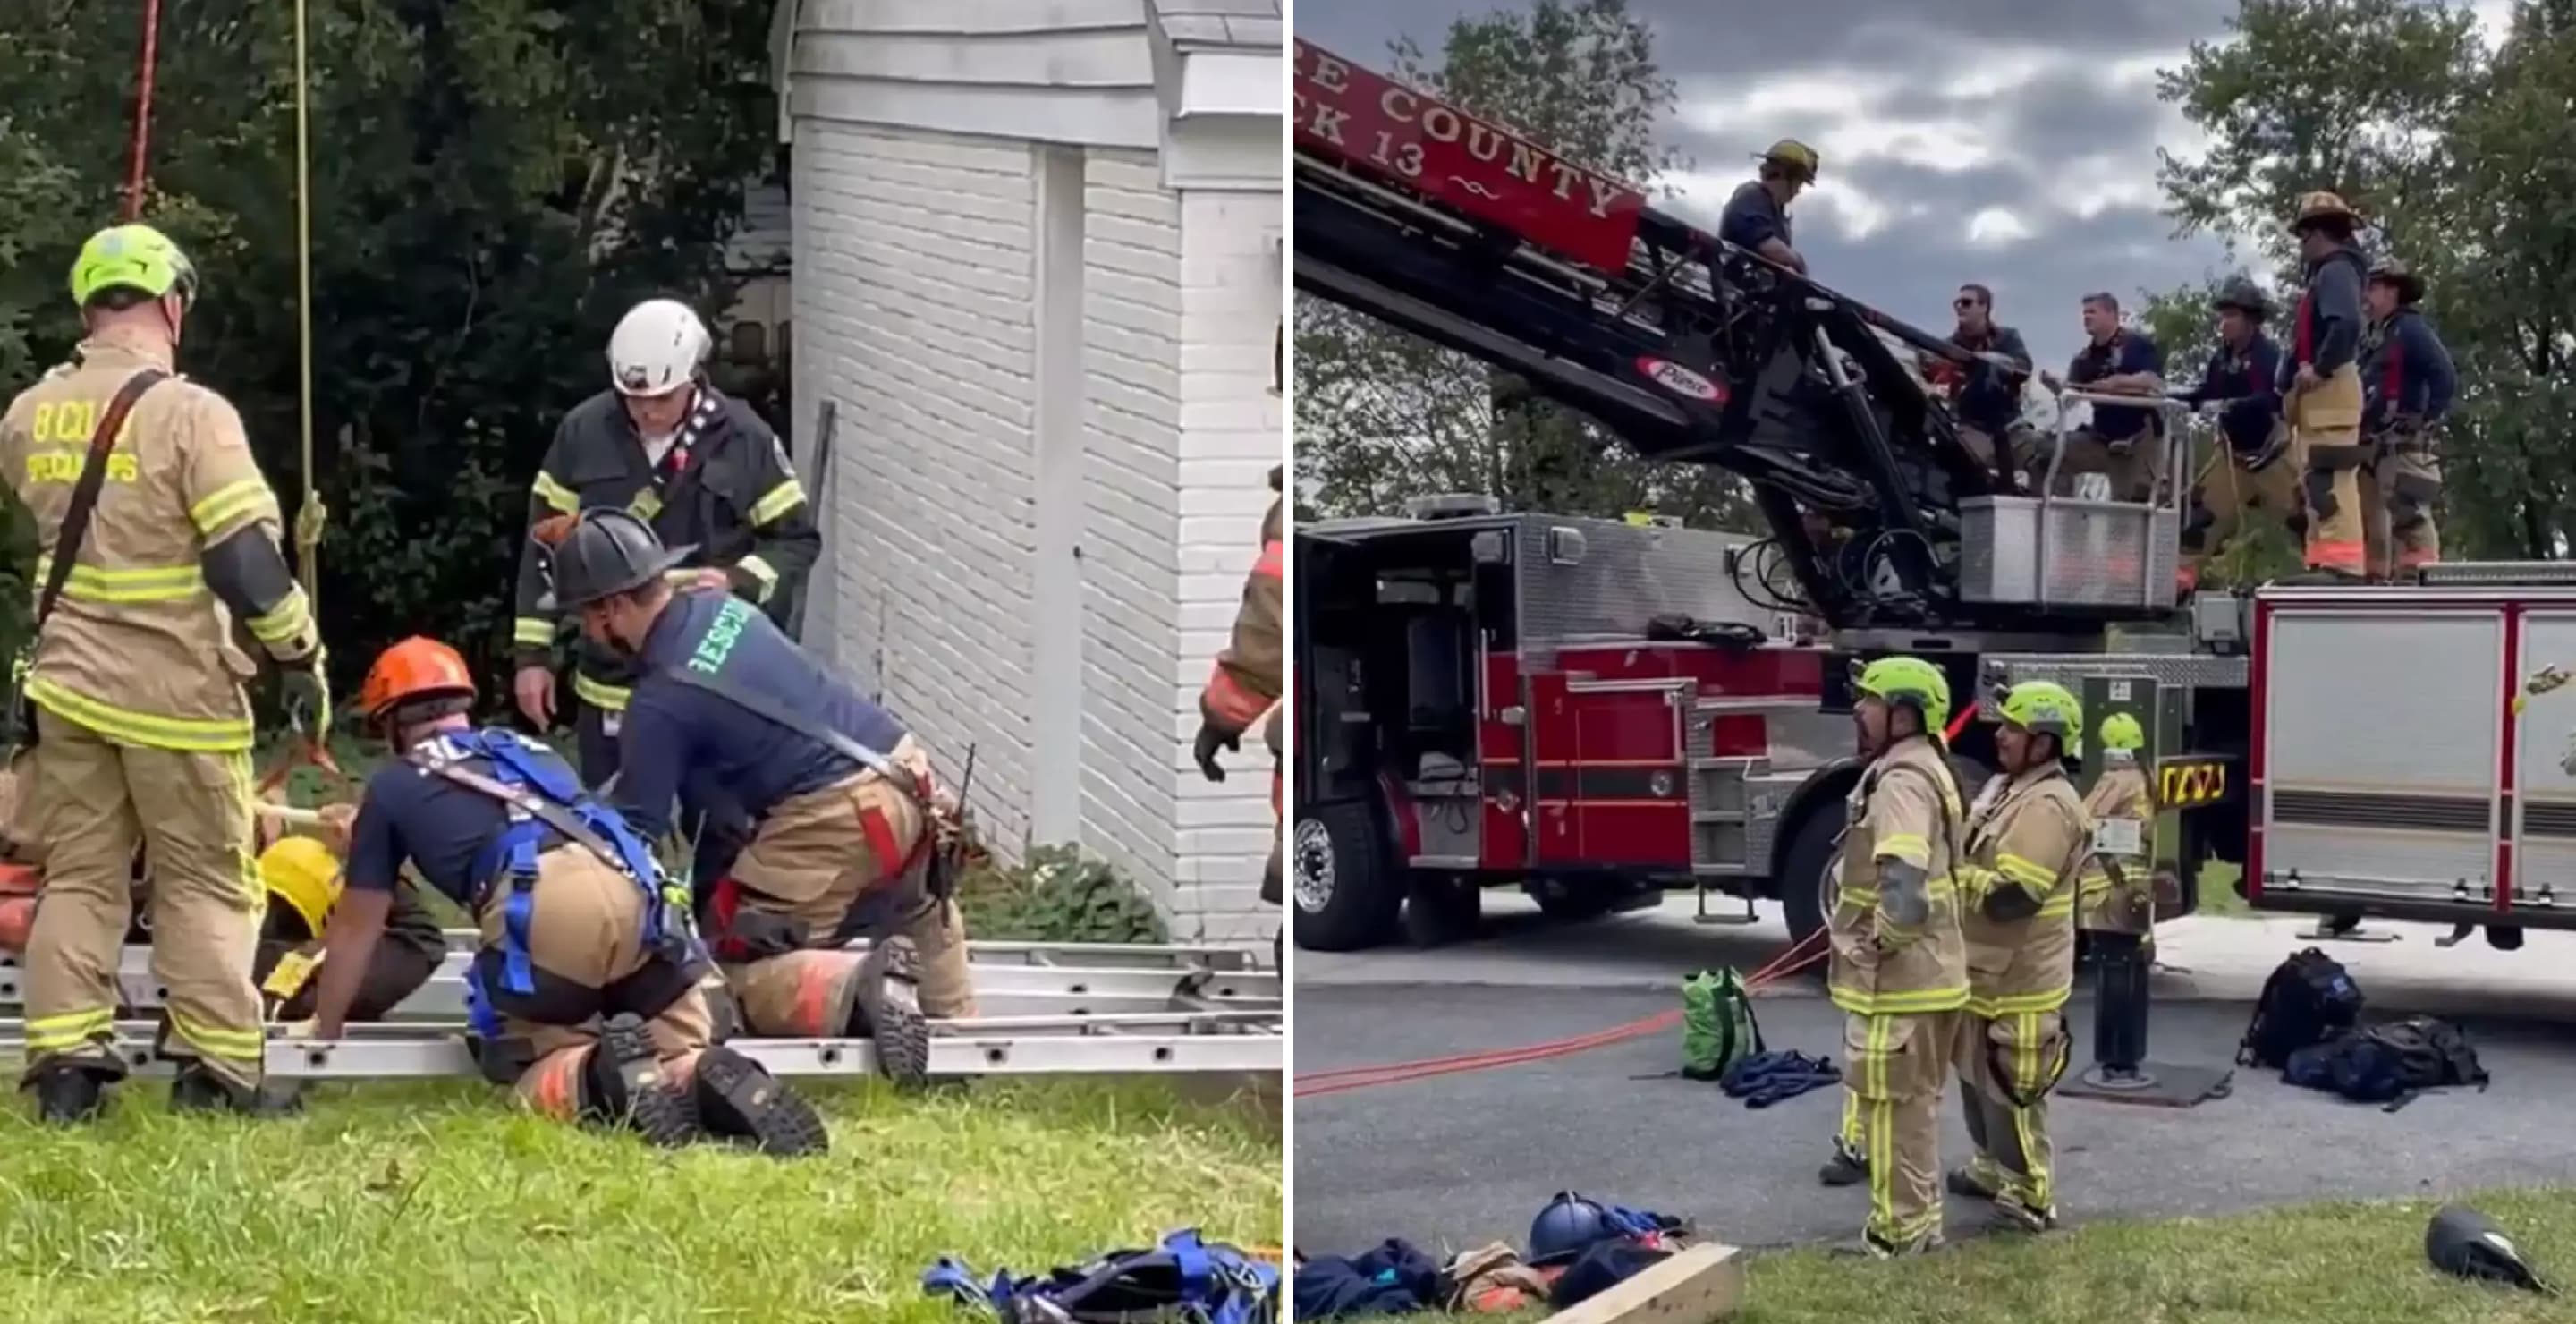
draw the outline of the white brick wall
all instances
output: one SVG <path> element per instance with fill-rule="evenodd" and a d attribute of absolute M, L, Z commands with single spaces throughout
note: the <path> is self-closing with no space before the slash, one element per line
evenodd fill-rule
<path fill-rule="evenodd" d="M 838 400 L 825 563 L 818 568 L 808 632 L 918 733 L 952 777 L 975 745 L 975 809 L 996 844 L 1014 852 L 1028 827 L 1031 758 L 1034 334 L 1029 311 L 1033 290 L 1033 156 L 1025 144 L 809 120 L 800 125 L 794 158 L 797 418 L 808 421 L 825 397 Z"/>
<path fill-rule="evenodd" d="M 1175 548 L 1180 614 L 1172 774 L 1178 778 L 1178 877 L 1184 907 L 1199 914 L 1202 937 L 1266 938 L 1276 931 L 1282 911 L 1259 900 L 1260 873 L 1272 839 L 1273 819 L 1268 797 L 1272 757 L 1256 733 L 1248 736 L 1223 785 L 1206 783 L 1190 759 L 1187 743 L 1197 728 L 1197 697 L 1214 655 L 1227 641 L 1258 546 L 1261 519 L 1269 507 L 1268 470 L 1280 462 L 1284 422 L 1279 399 L 1268 393 L 1281 300 L 1276 240 L 1283 222 L 1278 193 L 1190 191 L 1181 199 L 1183 341 L 1178 360 L 1181 382 L 1180 509 Z"/>

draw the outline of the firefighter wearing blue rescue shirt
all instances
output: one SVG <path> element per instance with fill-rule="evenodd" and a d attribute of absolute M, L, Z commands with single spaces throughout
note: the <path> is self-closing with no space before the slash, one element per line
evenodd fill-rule
<path fill-rule="evenodd" d="M 1815 182 L 1821 161 L 1814 149 L 1799 141 L 1783 139 L 1760 155 L 1757 178 L 1740 186 L 1729 199 L 1722 212 L 1719 235 L 1724 242 L 1743 248 L 1803 275 L 1808 271 L 1806 260 L 1792 247 L 1791 222 L 1786 209 L 1802 190 Z"/>
<path fill-rule="evenodd" d="M 2181 535 L 2183 590 L 2195 589 L 2206 558 L 2221 551 L 2252 517 L 2281 519 L 2295 537 L 2304 534 L 2305 520 L 2297 459 L 2287 456 L 2289 437 L 2277 384 L 2280 350 L 2263 329 L 2270 311 L 2268 297 L 2250 281 L 2240 278 L 2227 284 L 2215 302 L 2220 342 L 2205 365 L 2200 384 L 2177 398 L 2201 410 L 2217 409 L 2222 443 L 2200 469 L 2193 488 L 2192 508 Z"/>
<path fill-rule="evenodd" d="M 2368 579 L 2384 582 L 2396 574 L 2439 562 L 2441 548 L 2432 509 L 2443 491 L 2437 445 L 2440 426 L 2451 406 L 2456 386 L 2455 368 L 2444 344 L 2419 311 L 2423 282 L 2401 263 L 2387 258 L 2370 269 L 2362 296 L 2370 322 L 2362 338 L 2363 434 L 2370 456 L 2360 485 Z"/>
<path fill-rule="evenodd" d="M 475 915 L 482 941 L 467 978 L 469 1015 L 487 1077 L 509 1084 L 538 1112 L 562 1120 L 632 1128 L 656 1144 L 675 1145 L 706 1135 L 743 1139 L 774 1155 L 814 1152 L 827 1144 L 819 1117 L 749 1058 L 710 1043 L 710 1014 L 697 985 L 705 971 L 645 842 L 621 817 L 583 792 L 570 767 L 545 746 L 498 727 L 476 729 L 468 717 L 476 691 L 463 659 L 443 643 L 414 636 L 381 654 L 363 684 L 361 708 L 398 755 L 370 778 L 352 829 L 344 893 L 329 917 L 316 1011 L 316 1037 L 338 1039 L 384 926 L 403 865 Z"/>
<path fill-rule="evenodd" d="M 612 388 L 585 401 L 564 418 L 531 486 L 530 537 L 522 550 L 513 629 L 516 704 L 539 731 L 552 729 L 555 716 L 554 646 L 561 614 L 545 604 L 546 568 L 539 525 L 590 509 L 621 508 L 648 522 L 670 543 L 692 545 L 695 553 L 670 569 L 691 584 L 732 590 L 784 622 L 820 550 L 820 533 L 782 443 L 751 408 L 706 384 L 703 369 L 712 340 L 696 313 L 678 301 L 656 298 L 635 306 L 615 328 L 608 351 Z M 616 772 L 620 722 L 634 673 L 611 652 L 576 641 L 572 688 L 582 705 L 576 728 L 581 775 L 594 789 Z"/>
<path fill-rule="evenodd" d="M 594 511 L 574 523 L 555 553 L 557 601 L 579 612 L 586 635 L 634 662 L 638 677 L 623 728 L 623 767 L 616 798 L 637 830 L 658 837 L 677 798 L 685 811 L 701 787 L 721 786 L 751 824 L 747 840 L 708 902 L 706 934 L 753 1032 L 771 1037 L 873 1036 L 880 1067 L 894 1079 L 917 1081 L 927 1072 L 927 1018 L 956 1018 L 974 1014 L 962 921 L 944 885 L 935 828 L 953 809 L 932 781 L 927 753 L 887 711 L 863 699 L 739 597 L 703 589 L 676 590 L 663 576 L 690 551 L 665 548 L 649 526 L 622 511 Z M 874 938 L 864 959 L 844 947 L 862 933 Z"/>

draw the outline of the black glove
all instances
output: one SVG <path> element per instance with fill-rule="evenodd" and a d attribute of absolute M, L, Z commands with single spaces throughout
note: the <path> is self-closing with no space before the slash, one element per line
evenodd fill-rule
<path fill-rule="evenodd" d="M 1195 760 L 1209 782 L 1222 783 L 1226 778 L 1226 772 L 1217 759 L 1217 750 L 1239 751 L 1241 731 L 1228 731 L 1204 720 L 1194 743 Z"/>
<path fill-rule="evenodd" d="M 325 652 L 318 644 L 311 653 L 295 661 L 280 663 L 281 693 L 290 721 L 311 738 L 320 740 L 328 734 L 333 714 L 325 665 Z"/>

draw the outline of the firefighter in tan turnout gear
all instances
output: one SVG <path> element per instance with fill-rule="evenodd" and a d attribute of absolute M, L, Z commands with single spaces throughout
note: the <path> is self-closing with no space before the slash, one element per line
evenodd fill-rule
<path fill-rule="evenodd" d="M 1200 698 L 1202 721 L 1194 743 L 1194 758 L 1208 780 L 1221 783 L 1227 776 L 1216 752 L 1238 749 L 1242 735 L 1267 712 L 1263 733 L 1274 759 L 1271 795 L 1274 818 L 1273 838 L 1263 878 L 1261 899 L 1275 905 L 1281 902 L 1281 862 L 1277 828 L 1281 807 L 1281 699 L 1283 666 L 1282 621 L 1282 538 L 1281 467 L 1273 467 L 1268 478 L 1274 498 L 1261 526 L 1261 550 L 1247 580 L 1229 644 L 1216 658 Z"/>
<path fill-rule="evenodd" d="M 2149 977 L 2153 962 L 2154 883 L 2147 847 L 2157 809 L 2139 755 L 2145 744 L 2144 726 L 2130 713 L 2114 712 L 2103 718 L 2096 734 L 2103 766 L 2084 804 L 2093 842 L 2080 876 L 2077 921 L 2093 947 L 2096 983 L 2094 1056 L 2103 1081 L 2136 1080 L 2146 1049 Z"/>
<path fill-rule="evenodd" d="M 1942 1212 L 1938 1145 L 1940 1095 L 1948 1074 L 1954 1030 L 1970 989 L 1952 868 L 1962 813 L 1961 798 L 1939 737 L 1950 710 L 1949 686 L 1939 668 L 1919 658 L 1897 655 L 1870 662 L 1854 680 L 1858 751 L 1872 759 L 1847 804 L 1848 817 L 1835 860 L 1828 995 L 1845 1014 L 1846 1086 L 1854 1119 L 1845 1136 L 1860 1152 L 1872 1203 L 1857 1251 L 1885 1258 L 1922 1252 L 1940 1245 Z"/>
<path fill-rule="evenodd" d="M 1959 875 L 1971 994 L 1955 1042 L 1967 1128 L 1977 1153 L 1947 1180 L 1952 1192 L 1990 1200 L 2007 1222 L 2034 1232 L 2054 1227 L 2053 1150 L 2047 1129 L 2046 1097 L 2067 1069 L 2071 1044 L 2062 1013 L 2074 982 L 2076 877 L 2089 840 L 2089 824 L 2063 761 L 2080 755 L 2083 722 L 2077 698 L 2056 683 L 2033 680 L 2013 687 L 2000 698 L 1996 746 L 1999 771 L 1969 810 Z"/>
<path fill-rule="evenodd" d="M 71 360 L 14 400 L 0 423 L 0 464 L 38 526 L 39 625 L 22 693 L 34 712 L 30 832 L 41 841 L 47 880 L 27 951 L 26 1081 L 47 1121 L 94 1117 L 124 1066 L 114 1050 L 115 980 L 130 919 L 132 869 L 138 845 L 149 859 L 153 974 L 167 989 L 164 1053 L 182 1064 L 171 1094 L 175 1107 L 263 1112 L 261 1000 L 251 978 L 263 890 L 254 861 L 249 758 L 254 724 L 243 684 L 257 673 L 232 636 L 238 621 L 283 670 L 289 704 L 314 731 L 329 723 L 321 644 L 308 603 L 279 549 L 279 504 L 257 466 L 235 407 L 204 386 L 170 375 L 198 278 L 181 249 L 152 228 L 132 224 L 101 231 L 82 247 L 69 281 L 87 333 Z"/>

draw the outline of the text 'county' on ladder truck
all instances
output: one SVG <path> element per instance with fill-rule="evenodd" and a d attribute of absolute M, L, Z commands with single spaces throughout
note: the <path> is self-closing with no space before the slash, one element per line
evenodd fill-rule
<path fill-rule="evenodd" d="M 1972 794 L 1991 760 L 1990 698 L 2001 686 L 2046 678 L 2077 692 L 2093 729 L 2115 711 L 2138 718 L 2158 811 L 2143 834 L 2162 919 L 2194 910 L 2211 860 L 2240 866 L 2239 889 L 2256 909 L 2445 922 L 2511 950 L 2526 927 L 2575 927 L 2576 888 L 2576 779 L 2560 768 L 2576 701 L 2576 563 L 2460 563 L 2423 567 L 2415 583 L 2182 593 L 2177 576 L 2189 471 L 2182 428 L 2165 428 L 2170 482 L 2149 503 L 2026 494 L 2007 447 L 1983 464 L 1898 350 L 1965 369 L 1996 364 L 1648 206 L 1644 193 L 1300 40 L 1293 50 L 1296 287 L 1476 359 L 1597 422 L 1647 459 L 1717 465 L 1745 479 L 1768 531 L 1757 545 L 1718 547 L 1689 531 L 1476 510 L 1452 519 L 1330 521 L 1297 529 L 1296 801 L 1288 864 L 1298 945 L 1340 951 L 1384 941 L 1413 883 L 1573 885 L 1588 871 L 1634 877 L 1646 856 L 1668 861 L 1661 882 L 1782 900 L 1795 938 L 1822 923 L 1824 864 L 1859 763 L 1813 719 L 1848 711 L 1855 665 L 1901 651 L 1942 665 L 1965 721 L 1952 742 Z M 1636 613 L 1708 600 L 1668 581 L 1725 575 L 1767 555 L 1760 577 L 1826 628 L 1822 646 L 1647 625 Z M 2100 741 L 2087 740 L 2080 785 L 2100 775 Z"/>

